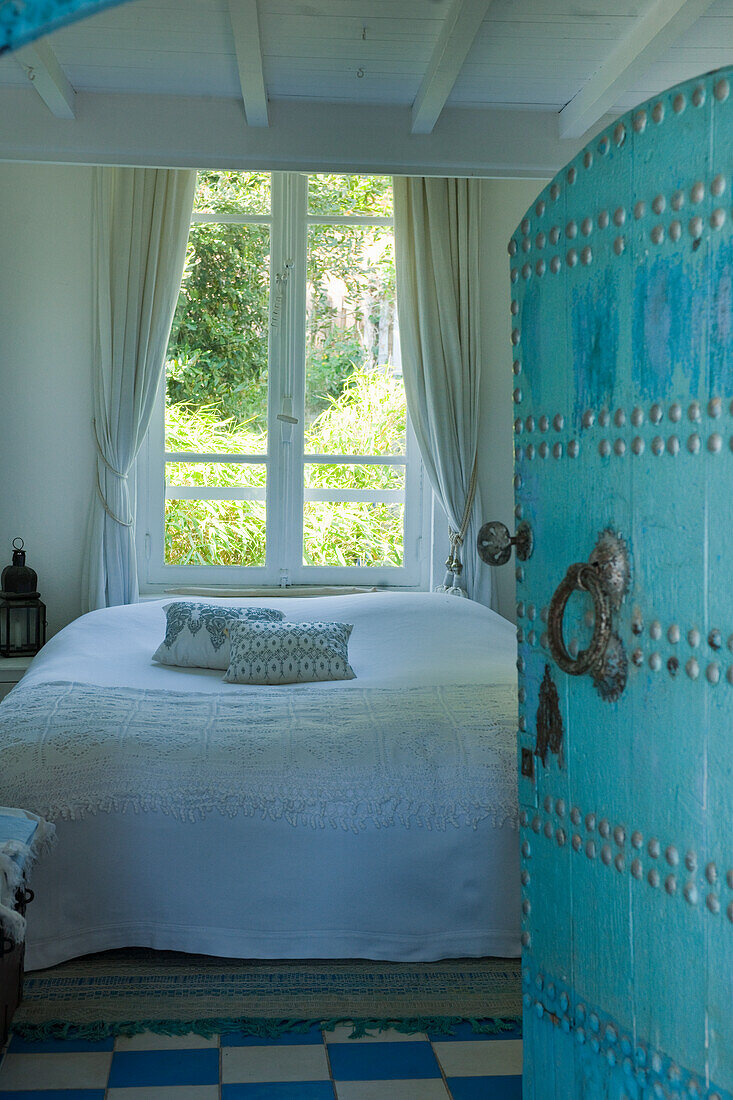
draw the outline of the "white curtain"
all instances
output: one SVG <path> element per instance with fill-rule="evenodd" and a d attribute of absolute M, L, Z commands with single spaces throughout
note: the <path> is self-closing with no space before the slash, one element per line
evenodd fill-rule
<path fill-rule="evenodd" d="M 137 602 L 138 590 L 134 532 L 134 503 L 128 487 L 128 476 L 147 430 L 164 364 L 165 352 L 182 276 L 196 180 L 196 171 L 117 168 L 96 168 L 94 183 L 94 362 L 93 366 L 94 408 L 93 436 L 97 452 L 97 473 L 88 529 L 83 593 L 86 610 Z"/>
<path fill-rule="evenodd" d="M 403 370 L 408 408 L 429 481 L 448 518 L 446 576 L 441 589 L 489 603 L 491 582 L 489 569 L 476 557 L 476 535 L 481 522 L 476 490 L 480 384 L 482 363 L 480 243 L 482 180 L 473 179 L 394 177 L 397 295 Z"/>

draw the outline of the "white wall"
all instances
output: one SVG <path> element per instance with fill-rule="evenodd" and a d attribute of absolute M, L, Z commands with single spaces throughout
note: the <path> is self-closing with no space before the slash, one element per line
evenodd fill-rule
<path fill-rule="evenodd" d="M 40 592 L 48 609 L 49 634 L 80 614 L 81 561 L 93 474 L 93 447 L 91 435 L 91 168 L 0 163 L 0 464 L 0 567 L 11 561 L 11 541 L 18 534 L 25 540 L 29 564 L 38 571 Z"/>
<path fill-rule="evenodd" d="M 482 379 L 482 408 L 479 450 L 479 487 L 482 522 L 497 520 L 505 523 L 513 535 L 515 528 L 513 486 L 513 387 L 510 311 L 509 259 L 507 252 L 508 241 L 527 209 L 545 185 L 545 180 L 485 180 L 482 235 L 484 266 L 482 276 L 485 289 L 485 312 L 483 317 L 485 374 Z M 492 606 L 508 619 L 515 621 L 514 557 L 505 566 L 492 568 L 493 586 Z"/>

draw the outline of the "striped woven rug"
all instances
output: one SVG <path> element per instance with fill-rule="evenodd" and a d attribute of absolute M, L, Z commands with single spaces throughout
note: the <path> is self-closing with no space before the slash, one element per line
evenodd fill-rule
<path fill-rule="evenodd" d="M 407 1032 L 450 1029 L 459 1022 L 471 1021 L 476 1031 L 496 1031 L 516 1023 L 521 1017 L 520 960 L 491 958 L 448 960 L 431 963 L 393 963 L 362 961 L 287 961 L 233 960 L 139 949 L 128 949 L 89 956 L 26 975 L 23 1001 L 14 1019 L 14 1031 L 29 1039 L 72 1034 L 87 1038 L 149 1030 L 172 1034 L 195 1032 L 208 1035 L 235 1030 L 272 1036 L 318 1023 L 327 1027 L 346 1021 L 355 1023 L 355 1035 L 369 1028 L 394 1027 Z"/>

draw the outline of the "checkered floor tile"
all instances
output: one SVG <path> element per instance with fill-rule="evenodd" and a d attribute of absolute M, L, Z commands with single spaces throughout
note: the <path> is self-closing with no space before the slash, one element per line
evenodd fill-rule
<path fill-rule="evenodd" d="M 95 1042 L 71 1041 L 25 1042 L 14 1036 L 0 1065 L 0 1100 L 521 1100 L 522 1043 L 519 1030 L 495 1036 L 478 1036 L 464 1024 L 449 1038 L 436 1034 L 403 1035 L 396 1032 L 382 1032 L 357 1040 L 349 1039 L 350 1028 L 287 1035 L 272 1041 L 236 1034 L 207 1039 L 197 1036 L 166 1037 L 150 1033 Z"/>

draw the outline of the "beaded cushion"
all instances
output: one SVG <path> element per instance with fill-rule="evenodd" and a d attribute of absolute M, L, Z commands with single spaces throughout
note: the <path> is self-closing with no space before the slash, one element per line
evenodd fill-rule
<path fill-rule="evenodd" d="M 163 641 L 151 658 L 158 663 L 177 666 L 227 669 L 230 658 L 228 627 L 234 622 L 242 621 L 257 622 L 278 622 L 284 617 L 281 611 L 260 607 L 248 607 L 213 605 L 192 601 L 176 601 L 165 605 L 166 617 L 166 633 Z"/>
<path fill-rule="evenodd" d="M 335 622 L 277 622 L 231 622 L 230 627 L 231 660 L 223 680 L 232 683 L 261 684 L 273 685 L 319 681 L 354 679 L 355 674 L 348 661 L 348 643 L 353 625 Z"/>

